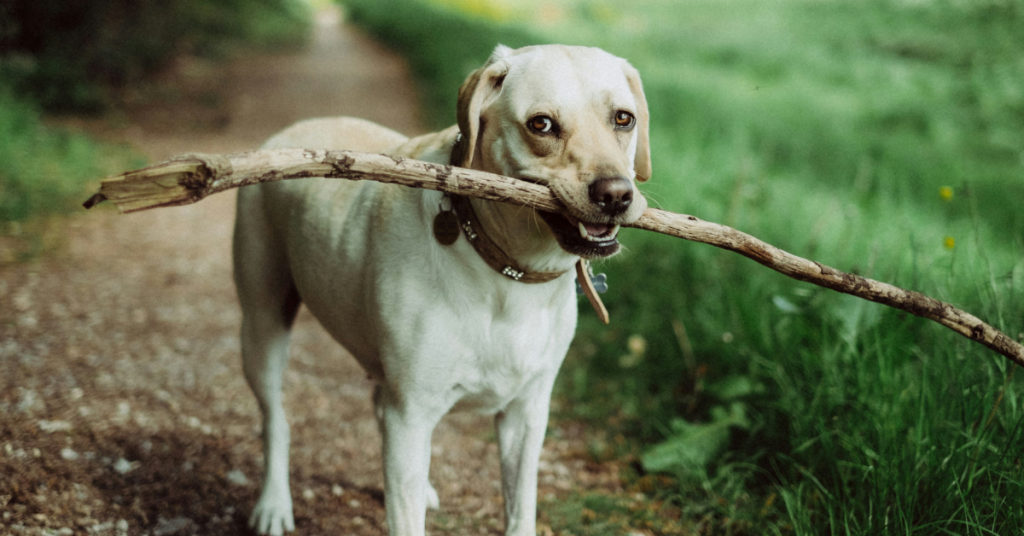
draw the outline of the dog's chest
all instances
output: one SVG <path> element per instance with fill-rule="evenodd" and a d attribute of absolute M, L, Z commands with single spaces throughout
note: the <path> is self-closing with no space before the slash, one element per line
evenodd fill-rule
<path fill-rule="evenodd" d="M 414 390 L 425 389 L 444 399 L 454 409 L 492 413 L 501 410 L 513 399 L 525 396 L 545 396 L 564 358 L 575 329 L 576 319 L 576 304 L 570 288 L 562 288 L 557 283 L 544 289 L 517 283 L 514 292 L 497 298 L 470 293 L 449 294 L 440 300 L 422 320 L 418 333 L 403 333 L 402 340 L 417 342 L 401 354 L 416 356 L 402 364 L 413 369 Z"/>
<path fill-rule="evenodd" d="M 575 315 L 560 310 L 542 309 L 533 311 L 513 310 L 491 316 L 481 315 L 477 321 L 465 325 L 474 332 L 460 335 L 468 346 L 462 353 L 463 360 L 453 369 L 451 390 L 458 399 L 455 409 L 492 413 L 506 406 L 510 400 L 546 390 L 560 367 L 575 327 Z"/>

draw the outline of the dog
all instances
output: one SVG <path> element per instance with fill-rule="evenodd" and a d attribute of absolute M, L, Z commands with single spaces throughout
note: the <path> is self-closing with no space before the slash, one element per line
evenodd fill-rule
<path fill-rule="evenodd" d="M 457 126 L 412 139 L 368 121 L 344 117 L 307 120 L 270 137 L 263 148 L 345 149 L 380 153 L 481 170 L 546 185 L 567 208 L 564 214 L 545 213 L 524 207 L 366 181 L 357 182 L 317 178 L 261 184 L 239 189 L 233 247 L 235 279 L 243 315 L 241 342 L 244 374 L 262 409 L 265 464 L 261 493 L 249 523 L 260 534 L 278 535 L 294 529 L 288 474 L 289 429 L 282 405 L 282 376 L 288 360 L 289 331 L 301 303 L 305 304 L 326 330 L 355 357 L 376 384 L 372 399 L 383 440 L 385 509 L 390 535 L 423 535 L 426 508 L 438 506 L 438 497 L 428 480 L 431 435 L 437 423 L 448 411 L 469 410 L 495 416 L 508 535 L 535 535 L 538 464 L 547 423 L 552 386 L 576 329 L 577 309 L 572 268 L 581 259 L 601 259 L 619 252 L 618 226 L 636 221 L 648 205 L 635 185 L 651 177 L 647 106 L 638 72 L 624 60 L 596 48 L 549 45 L 512 49 L 499 45 L 482 68 L 472 73 L 458 90 Z"/>

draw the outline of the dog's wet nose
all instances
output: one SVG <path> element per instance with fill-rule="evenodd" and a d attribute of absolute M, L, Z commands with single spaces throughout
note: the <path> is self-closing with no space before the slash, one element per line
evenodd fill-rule
<path fill-rule="evenodd" d="M 621 177 L 605 177 L 596 180 L 589 185 L 589 198 L 602 212 L 610 216 L 614 216 L 625 212 L 631 204 L 633 196 L 633 187 L 630 181 Z"/>

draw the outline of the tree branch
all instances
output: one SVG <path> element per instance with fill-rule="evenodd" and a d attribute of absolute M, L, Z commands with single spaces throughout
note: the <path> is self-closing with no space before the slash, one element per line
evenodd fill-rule
<path fill-rule="evenodd" d="M 211 194 L 255 183 L 299 178 L 318 177 L 379 181 L 522 205 L 549 212 L 562 212 L 564 208 L 547 187 L 485 172 L 382 155 L 347 151 L 284 149 L 224 155 L 186 155 L 149 167 L 106 179 L 102 182 L 100 191 L 85 203 L 86 209 L 109 199 L 124 213 L 159 207 L 194 203 Z M 653 231 L 733 251 L 792 278 L 900 309 L 915 315 L 933 320 L 1003 355 L 1018 365 L 1024 366 L 1024 346 L 967 312 L 919 293 L 841 271 L 791 254 L 737 230 L 690 216 L 650 208 L 631 227 Z"/>

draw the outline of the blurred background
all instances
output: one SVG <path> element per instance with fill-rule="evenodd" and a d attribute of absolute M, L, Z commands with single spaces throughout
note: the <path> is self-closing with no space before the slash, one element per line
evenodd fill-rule
<path fill-rule="evenodd" d="M 654 206 L 729 225 L 803 257 L 950 301 L 1016 338 L 1024 340 L 1024 3 L 1020 0 L 634 0 L 344 0 L 341 16 L 405 59 L 420 108 L 377 119 L 409 133 L 452 125 L 456 90 L 468 73 L 483 63 L 495 45 L 558 43 L 597 46 L 629 60 L 641 73 L 650 108 L 654 178 L 642 188 Z M 625 252 L 595 268 L 609 274 L 611 326 L 601 325 L 583 305 L 577 338 L 558 382 L 552 422 L 582 426 L 578 459 L 617 467 L 614 490 L 576 491 L 542 503 L 542 528 L 557 534 L 1015 534 L 1024 523 L 1024 380 L 1005 359 L 929 321 L 785 278 L 734 254 L 649 233 L 625 231 Z M 58 254 L 67 218 L 101 177 L 191 148 L 166 144 L 132 145 L 142 127 L 215 141 L 230 128 L 254 145 L 281 125 L 240 125 L 225 104 L 222 66 L 265 51 L 304 50 L 327 4 L 296 0 L 204 0 L 84 2 L 12 0 L 0 4 L 0 260 L 8 266 Z M 256 55 L 258 69 L 287 69 Z M 373 78 L 372 61 L 359 76 Z"/>

